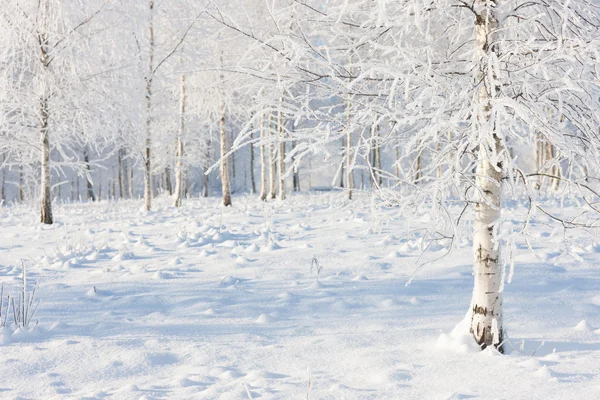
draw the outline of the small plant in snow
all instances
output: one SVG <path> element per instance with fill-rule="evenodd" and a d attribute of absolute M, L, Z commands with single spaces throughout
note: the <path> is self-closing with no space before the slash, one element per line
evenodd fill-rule
<path fill-rule="evenodd" d="M 31 293 L 27 293 L 26 270 L 24 263 L 22 265 L 22 282 L 18 300 L 16 304 L 14 298 L 11 301 L 15 327 L 22 328 L 28 327 L 39 305 L 39 300 L 34 306 L 37 283 L 33 286 Z"/>
<path fill-rule="evenodd" d="M 321 265 L 319 265 L 318 259 L 315 257 L 313 257 L 311 263 L 311 275 L 313 272 L 313 270 L 315 270 L 317 274 L 317 278 L 319 278 L 320 274 L 321 270 L 322 272 L 323 266 Z"/>
<path fill-rule="evenodd" d="M 10 302 L 10 296 L 8 293 L 6 301 L 6 305 L 4 307 L 4 298 L 3 294 L 4 290 L 3 284 L 2 283 L 0 290 L 0 327 L 6 327 L 7 315 L 8 317 Z"/>
<path fill-rule="evenodd" d="M 249 400 L 253 400 L 252 396 L 246 384 L 244 383 L 242 383 L 243 388 L 244 387 L 246 395 L 247 395 L 248 399 Z"/>
<path fill-rule="evenodd" d="M 310 368 L 308 368 L 308 382 L 307 391 L 306 400 L 309 400 L 312 387 L 312 374 Z"/>

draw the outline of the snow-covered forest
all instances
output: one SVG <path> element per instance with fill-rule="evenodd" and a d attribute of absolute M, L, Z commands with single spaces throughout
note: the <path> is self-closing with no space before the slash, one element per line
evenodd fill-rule
<path fill-rule="evenodd" d="M 173 399 L 463 399 L 600 398 L 600 230 L 600 1 L 590 0 L 3 0 L 0 9 L 0 345 L 2 352 L 0 398 Z"/>

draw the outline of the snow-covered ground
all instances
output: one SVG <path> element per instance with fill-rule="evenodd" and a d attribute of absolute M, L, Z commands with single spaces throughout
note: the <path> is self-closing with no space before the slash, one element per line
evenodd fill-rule
<path fill-rule="evenodd" d="M 513 281 L 505 285 L 505 324 L 509 336 L 504 357 L 490 350 L 479 352 L 448 335 L 468 310 L 472 286 L 470 242 L 464 240 L 452 255 L 419 269 L 410 285 L 405 285 L 415 270 L 422 246 L 418 237 L 407 233 L 429 218 L 426 214 L 408 221 L 398 217 L 394 208 L 374 211 L 368 198 L 346 203 L 337 193 L 295 196 L 284 203 L 262 203 L 254 197 L 235 197 L 233 208 L 221 210 L 218 199 L 188 200 L 182 209 L 169 208 L 167 199 L 158 199 L 155 212 L 140 213 L 140 201 L 56 206 L 54 226 L 40 226 L 36 212 L 21 207 L 0 208 L 0 279 L 5 291 L 17 295 L 21 280 L 21 259 L 26 261 L 29 287 L 37 280 L 40 305 L 34 318 L 39 324 L 26 332 L 6 327 L 0 337 L 0 398 L 45 399 L 307 399 L 600 399 L 600 329 L 600 301 L 599 246 L 582 233 L 571 248 L 576 255 L 564 255 L 563 232 L 542 220 L 533 226 L 530 251 L 524 241 L 517 241 Z M 429 246 L 423 257 L 434 258 L 444 251 L 441 245 Z M 522 224 L 508 215 L 505 226 Z"/>

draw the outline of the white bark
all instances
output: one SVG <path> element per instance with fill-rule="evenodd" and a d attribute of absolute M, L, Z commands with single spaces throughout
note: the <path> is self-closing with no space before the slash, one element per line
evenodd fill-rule
<path fill-rule="evenodd" d="M 261 170 L 261 189 L 260 196 L 261 200 L 266 201 L 267 197 L 267 159 L 266 152 L 267 154 L 266 147 L 264 143 L 266 138 L 264 120 L 264 116 L 265 115 L 261 116 L 260 143 L 260 148 Z"/>
<path fill-rule="evenodd" d="M 471 305 L 471 314 L 470 331 L 479 345 L 483 348 L 493 346 L 502 351 L 503 332 L 502 313 L 502 275 L 500 257 L 500 245 L 497 241 L 496 234 L 499 229 L 501 210 L 501 198 L 503 163 L 503 146 L 495 131 L 495 127 L 490 126 L 491 110 L 491 100 L 495 87 L 490 85 L 490 78 L 485 71 L 486 58 L 495 50 L 489 47 L 493 43 L 497 22 L 491 7 L 484 7 L 488 3 L 481 0 L 482 9 L 476 18 L 476 42 L 480 53 L 483 75 L 478 77 L 478 80 L 484 79 L 477 99 L 479 112 L 475 124 L 481 132 L 482 139 L 478 151 L 478 163 L 476 171 L 476 188 L 478 195 L 476 199 L 473 247 L 474 245 L 474 287 Z"/>
<path fill-rule="evenodd" d="M 231 199 L 229 172 L 227 156 L 228 151 L 226 129 L 225 110 L 225 106 L 223 103 L 221 106 L 220 130 L 220 134 L 221 162 L 221 172 L 222 186 L 223 206 L 229 206 L 232 204 Z"/>
<path fill-rule="evenodd" d="M 40 99 L 40 135 L 41 165 L 40 199 L 41 205 L 41 222 L 45 224 L 52 224 L 53 220 L 51 198 L 51 185 L 50 150 L 48 126 L 49 122 L 49 115 L 48 98 L 46 94 L 43 94 Z M 49 67 L 48 51 L 47 22 L 49 10 L 49 2 L 44 0 L 41 19 L 42 23 L 40 31 L 40 61 L 46 73 Z"/>
<path fill-rule="evenodd" d="M 270 189 L 269 196 L 272 200 L 276 198 L 276 171 L 277 167 L 275 154 L 276 150 L 274 141 L 271 141 L 270 147 L 269 158 L 270 168 L 269 172 L 270 180 Z M 269 136 L 274 136 L 273 119 L 272 113 L 269 117 Z"/>
<path fill-rule="evenodd" d="M 285 165 L 284 161 L 285 155 L 285 147 L 283 119 L 283 114 L 281 109 L 281 105 L 283 102 L 283 98 L 280 98 L 280 108 L 278 112 L 278 140 L 279 142 L 278 159 L 279 196 L 279 200 L 285 200 L 286 196 L 285 187 L 285 182 L 284 178 L 285 174 Z"/>
<path fill-rule="evenodd" d="M 183 156 L 184 150 L 182 137 L 184 133 L 185 125 L 186 98 L 185 75 L 181 75 L 180 80 L 180 117 L 179 132 L 177 138 L 176 160 L 175 167 L 175 195 L 174 204 L 176 208 L 181 206 L 183 186 Z"/>
<path fill-rule="evenodd" d="M 153 17 L 153 12 L 154 4 L 153 0 L 149 0 L 149 17 L 148 38 L 149 42 L 148 67 L 146 79 L 146 145 L 144 159 L 144 192 L 145 208 L 147 211 L 151 211 L 152 193 L 151 159 L 151 130 L 152 86 L 152 82 L 154 66 L 154 40 Z"/>

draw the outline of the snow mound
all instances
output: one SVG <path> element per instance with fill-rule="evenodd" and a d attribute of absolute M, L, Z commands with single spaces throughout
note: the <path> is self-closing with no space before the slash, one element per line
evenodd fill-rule
<path fill-rule="evenodd" d="M 449 351 L 459 354 L 474 353 L 480 352 L 480 346 L 475 341 L 469 332 L 469 312 L 463 319 L 449 334 L 441 333 L 438 339 L 437 344 L 438 349 Z"/>
<path fill-rule="evenodd" d="M 168 279 L 169 277 L 169 275 L 165 273 L 161 270 L 157 270 L 153 275 L 152 279 L 153 278 L 155 280 L 159 280 Z"/>
<path fill-rule="evenodd" d="M 320 289 L 324 287 L 319 281 L 315 280 L 309 287 L 309 289 Z"/>
<path fill-rule="evenodd" d="M 366 276 L 362 275 L 358 275 L 356 276 L 351 280 L 354 281 L 366 281 L 369 279 Z"/>
<path fill-rule="evenodd" d="M 413 297 L 409 300 L 410 304 L 415 305 L 421 305 L 422 303 L 422 301 L 415 297 Z"/>
<path fill-rule="evenodd" d="M 266 314 L 262 314 L 256 319 L 256 323 L 259 324 L 269 324 L 275 322 L 275 318 L 272 317 Z"/>
<path fill-rule="evenodd" d="M 397 258 L 401 258 L 403 256 L 397 251 L 393 251 L 387 255 L 387 258 L 393 259 Z"/>
<path fill-rule="evenodd" d="M 594 330 L 585 319 L 581 321 L 573 328 L 577 331 L 584 332 L 590 332 Z"/>
<path fill-rule="evenodd" d="M 244 252 L 249 253 L 254 253 L 259 251 L 261 249 L 255 244 L 253 244 L 249 246 L 244 250 Z"/>
<path fill-rule="evenodd" d="M 553 378 L 554 374 L 552 370 L 547 366 L 542 366 L 544 367 L 539 368 L 534 374 L 536 377 L 549 380 Z"/>
<path fill-rule="evenodd" d="M 247 263 L 248 263 L 248 259 L 242 256 L 238 256 L 235 261 L 237 265 L 243 265 Z"/>

